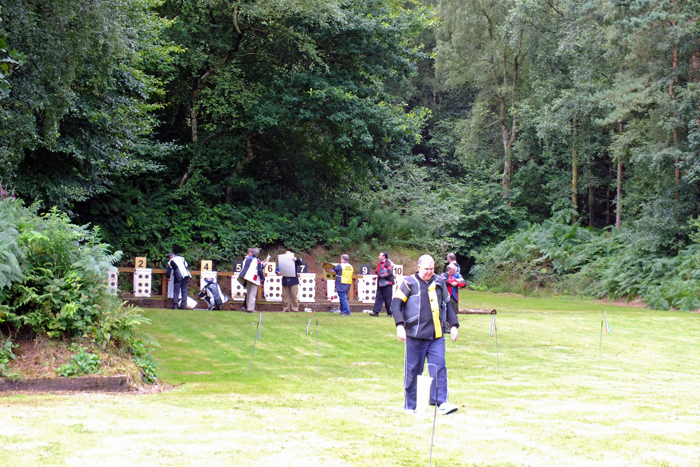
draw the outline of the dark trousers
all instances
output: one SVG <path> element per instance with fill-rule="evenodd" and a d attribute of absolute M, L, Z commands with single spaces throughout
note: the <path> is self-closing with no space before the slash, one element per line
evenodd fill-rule
<path fill-rule="evenodd" d="M 373 312 L 375 315 L 381 313 L 383 303 L 385 307 L 389 316 L 393 315 L 392 314 L 391 309 L 391 303 L 393 296 L 393 285 L 386 285 L 388 286 L 377 287 L 374 306 L 373 307 Z"/>
<path fill-rule="evenodd" d="M 191 277 L 185 277 L 180 281 L 174 281 L 173 286 L 173 309 L 178 308 L 178 302 L 181 309 L 186 309 L 187 304 L 188 290 L 188 285 Z"/>
<path fill-rule="evenodd" d="M 430 390 L 430 404 L 434 405 L 437 399 L 437 406 L 448 400 L 447 375 L 445 360 L 445 342 L 443 337 L 432 340 L 407 337 L 405 345 L 405 377 L 404 381 L 405 395 L 405 404 L 404 409 L 415 410 L 417 403 L 417 377 L 423 373 L 426 356 L 430 375 L 433 379 Z M 436 382 L 437 384 L 437 398 L 436 396 Z M 437 370 L 437 379 L 435 374 Z"/>

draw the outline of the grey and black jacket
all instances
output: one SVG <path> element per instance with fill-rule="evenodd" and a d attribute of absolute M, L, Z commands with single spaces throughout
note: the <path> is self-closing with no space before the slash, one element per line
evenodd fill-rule
<path fill-rule="evenodd" d="M 392 302 L 392 310 L 396 325 L 403 325 L 408 337 L 423 339 L 435 339 L 435 329 L 428 294 L 428 287 L 435 282 L 435 288 L 440 308 L 439 317 L 443 335 L 448 334 L 452 326 L 459 327 L 458 318 L 452 308 L 448 291 L 443 279 L 436 274 L 427 282 L 421 279 L 416 274 L 405 278 L 394 295 Z"/>
<path fill-rule="evenodd" d="M 393 265 L 390 260 L 386 259 L 385 261 L 378 263 L 377 268 L 377 280 L 378 278 L 377 287 L 383 287 L 394 284 Z"/>

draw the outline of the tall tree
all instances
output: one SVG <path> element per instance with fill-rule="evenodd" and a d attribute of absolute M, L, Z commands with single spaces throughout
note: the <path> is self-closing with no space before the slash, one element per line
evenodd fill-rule
<path fill-rule="evenodd" d="M 475 0 L 441 0 L 438 7 L 440 23 L 438 29 L 437 68 L 450 88 L 468 83 L 478 91 L 469 120 L 467 134 L 463 136 L 465 152 L 473 151 L 474 147 L 485 146 L 478 139 L 499 139 L 501 144 L 502 183 L 506 192 L 510 189 L 514 166 L 512 150 L 518 135 L 519 104 L 527 92 L 530 61 L 538 48 L 538 27 L 545 24 L 558 14 L 551 2 L 534 2 L 530 7 L 518 8 L 518 1 Z M 499 133 L 479 131 L 483 128 L 497 128 Z"/>
<path fill-rule="evenodd" d="M 1 35 L 7 37 L 7 47 L 23 51 L 26 62 L 7 79 L 12 90 L 1 106 L 5 117 L 0 120 L 0 176 L 5 184 L 15 185 L 19 194 L 27 198 L 44 200 L 47 204 L 70 208 L 73 203 L 106 191 L 115 175 L 127 171 L 138 172 L 154 167 L 136 156 L 142 151 L 155 122 L 151 114 L 154 107 L 147 100 L 161 90 L 160 83 L 143 72 L 145 65 L 165 60 L 170 49 L 159 40 L 160 31 L 167 24 L 152 12 L 157 0 L 40 0 L 33 2 L 1 0 L 3 16 Z"/>
<path fill-rule="evenodd" d="M 186 50 L 175 59 L 175 72 L 168 86 L 169 105 L 162 117 L 161 135 L 181 145 L 180 161 L 172 161 L 180 173 L 176 186 L 182 189 L 194 178 L 198 180 L 192 190 L 199 191 L 202 183 L 224 188 L 220 195 L 229 203 L 247 196 L 247 179 L 260 179 L 259 170 L 265 168 L 266 185 L 277 185 L 279 191 L 298 192 L 316 191 L 368 173 L 380 172 L 387 162 L 411 158 L 411 147 L 419 140 L 424 110 L 405 111 L 401 101 L 384 87 L 383 81 L 395 76 L 407 76 L 415 72 L 415 60 L 421 56 L 410 41 L 425 26 L 426 14 L 423 9 L 404 9 L 399 2 L 374 0 L 326 1 L 321 0 L 236 2 L 218 1 L 204 3 L 193 1 L 165 1 L 161 11 L 174 22 L 168 36 Z"/>

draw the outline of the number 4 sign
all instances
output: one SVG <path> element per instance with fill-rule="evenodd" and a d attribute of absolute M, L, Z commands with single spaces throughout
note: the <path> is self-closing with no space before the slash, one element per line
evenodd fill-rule
<path fill-rule="evenodd" d="M 210 272 L 212 271 L 212 261 L 210 260 L 204 260 L 202 261 L 201 262 L 201 271 Z"/>

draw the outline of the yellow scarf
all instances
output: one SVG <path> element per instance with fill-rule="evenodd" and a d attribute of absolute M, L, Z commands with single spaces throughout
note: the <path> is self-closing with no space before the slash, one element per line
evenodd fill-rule
<path fill-rule="evenodd" d="M 440 316 L 439 318 L 440 308 L 435 288 L 435 281 L 428 285 L 428 295 L 430 302 L 435 331 L 435 337 L 438 338 L 442 337 L 442 327 L 440 323 Z"/>

